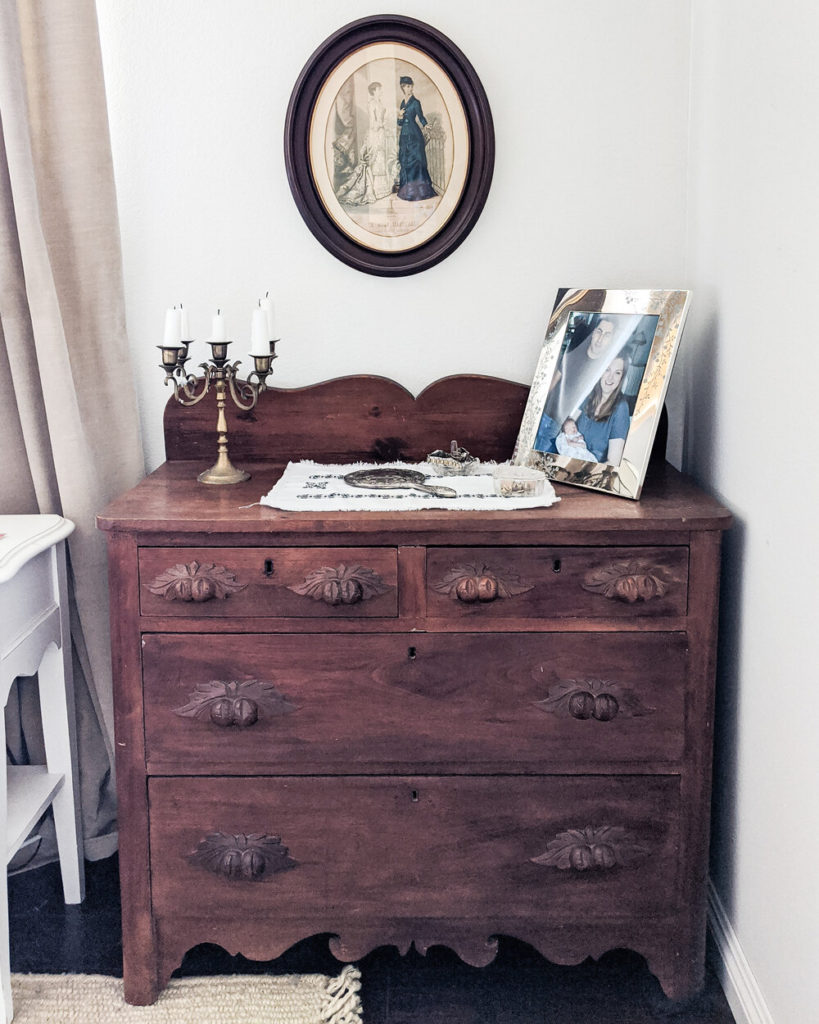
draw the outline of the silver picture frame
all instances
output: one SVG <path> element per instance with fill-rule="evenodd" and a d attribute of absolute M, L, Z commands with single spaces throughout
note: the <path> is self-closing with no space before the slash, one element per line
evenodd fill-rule
<path fill-rule="evenodd" d="M 626 290 L 561 288 L 550 318 L 511 462 L 542 469 L 551 480 L 636 500 L 640 497 L 663 404 L 691 299 L 690 290 Z"/>

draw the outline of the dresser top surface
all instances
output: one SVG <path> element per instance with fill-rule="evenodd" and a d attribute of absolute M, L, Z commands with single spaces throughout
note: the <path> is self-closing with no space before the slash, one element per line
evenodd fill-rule
<path fill-rule="evenodd" d="M 216 450 L 215 408 L 206 401 L 188 409 L 169 398 L 164 423 L 167 462 L 98 515 L 97 524 L 102 530 L 187 536 L 216 534 L 350 537 L 377 539 L 377 543 L 439 541 L 446 544 L 464 537 L 490 536 L 501 543 L 542 542 L 575 534 L 634 531 L 664 533 L 726 529 L 730 522 L 729 512 L 662 461 L 651 465 L 639 502 L 576 487 L 554 485 L 561 500 L 550 508 L 511 511 L 287 512 L 259 505 L 290 460 L 310 459 L 321 464 L 404 461 L 421 463 L 430 451 L 447 446 L 454 438 L 478 458 L 500 462 L 511 457 L 528 393 L 524 385 L 489 377 L 462 374 L 437 381 L 415 397 L 392 380 L 363 376 L 340 378 L 299 389 L 265 391 L 251 414 L 240 417 L 228 402 L 227 417 L 231 461 L 252 473 L 250 481 L 226 486 L 200 484 L 196 476 L 213 462 Z"/>
<path fill-rule="evenodd" d="M 730 512 L 667 464 L 649 473 L 640 501 L 634 501 L 558 484 L 554 488 L 561 500 L 547 509 L 460 512 L 434 509 L 408 512 L 286 512 L 257 504 L 270 489 L 282 471 L 282 465 L 260 463 L 250 464 L 251 480 L 232 486 L 211 486 L 198 483 L 196 477 L 204 466 L 197 462 L 167 462 L 101 512 L 96 519 L 100 530 L 138 533 L 284 535 L 382 534 L 450 535 L 454 541 L 467 530 L 515 535 L 518 540 L 546 541 L 550 536 L 576 532 L 725 530 L 730 524 Z"/>

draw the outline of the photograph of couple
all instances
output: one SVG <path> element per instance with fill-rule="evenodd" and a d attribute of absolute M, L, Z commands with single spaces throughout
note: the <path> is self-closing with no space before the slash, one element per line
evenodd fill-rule
<path fill-rule="evenodd" d="M 577 311 L 570 314 L 562 347 L 550 385 L 533 446 L 535 451 L 556 454 L 584 461 L 618 466 L 622 458 L 636 400 L 659 319 L 657 315 L 590 312 Z"/>

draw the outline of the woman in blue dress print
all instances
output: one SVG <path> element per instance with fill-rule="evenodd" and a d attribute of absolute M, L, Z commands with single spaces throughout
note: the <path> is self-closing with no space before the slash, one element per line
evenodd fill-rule
<path fill-rule="evenodd" d="M 630 423 L 630 415 L 628 403 L 621 393 L 626 375 L 627 361 L 623 356 L 618 356 L 607 367 L 582 406 L 576 421 L 576 429 L 566 440 L 565 454 L 569 454 L 573 445 L 592 453 L 597 462 L 616 466 L 620 464 Z M 587 454 L 578 456 L 587 459 Z"/>
<path fill-rule="evenodd" d="M 397 184 L 397 194 L 400 199 L 411 201 L 417 201 L 431 198 L 437 195 L 429 174 L 425 150 L 427 121 L 423 114 L 421 104 L 413 92 L 414 85 L 412 77 L 402 75 L 398 81 L 404 96 L 399 107 L 397 121 L 400 130 L 398 146 L 399 177 Z"/>

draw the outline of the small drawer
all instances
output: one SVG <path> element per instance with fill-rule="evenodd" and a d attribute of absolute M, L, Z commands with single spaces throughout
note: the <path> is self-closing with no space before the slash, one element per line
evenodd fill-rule
<path fill-rule="evenodd" d="M 535 777 L 453 778 L 414 776 L 393 778 L 156 778 L 149 781 L 152 902 L 157 915 L 192 915 L 192 907 L 206 907 L 208 915 L 239 921 L 293 913 L 385 917 L 461 918 L 479 916 L 567 921 L 605 922 L 668 912 L 679 898 L 679 779 L 674 777 L 570 778 Z"/>
<path fill-rule="evenodd" d="M 682 759 L 688 654 L 685 633 L 560 633 L 472 634 L 454 632 L 438 634 L 146 634 L 142 641 L 146 747 L 149 770 L 161 773 L 243 773 L 326 774 L 429 771 L 569 772 L 676 764 Z"/>
<path fill-rule="evenodd" d="M 396 548 L 154 548 L 140 548 L 139 558 L 141 614 L 150 615 L 207 618 L 239 617 L 326 618 L 396 617 L 398 609 Z"/>
<path fill-rule="evenodd" d="M 538 622 L 545 620 L 659 618 L 686 615 L 687 604 L 688 547 L 600 547 L 493 547 L 489 548 L 429 548 L 427 556 L 427 610 L 429 620 L 470 628 L 469 621 Z"/>

